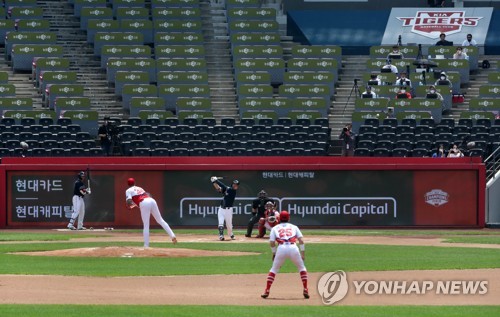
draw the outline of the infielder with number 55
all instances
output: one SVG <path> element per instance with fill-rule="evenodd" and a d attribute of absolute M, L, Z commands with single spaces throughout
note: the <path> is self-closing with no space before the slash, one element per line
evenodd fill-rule
<path fill-rule="evenodd" d="M 177 242 L 176 236 L 169 226 L 161 216 L 157 203 L 144 189 L 135 185 L 135 178 L 130 178 L 126 181 L 130 187 L 126 191 L 126 203 L 128 208 L 132 209 L 139 206 L 141 212 L 141 216 L 143 223 L 143 228 L 144 248 L 149 248 L 149 238 L 150 216 L 152 215 L 159 225 L 160 224 L 170 237 L 173 243 L 176 244 Z"/>
<path fill-rule="evenodd" d="M 289 222 L 290 216 L 287 211 L 280 211 L 280 223 L 272 228 L 269 240 L 273 255 L 273 264 L 268 274 L 266 288 L 261 297 L 266 299 L 269 295 L 271 286 L 284 261 L 288 258 L 294 263 L 299 271 L 303 286 L 303 296 L 307 299 L 309 298 L 308 285 L 308 277 L 306 268 L 304 264 L 305 252 L 305 247 L 302 234 L 299 228 Z M 295 244 L 298 240 L 299 247 Z"/>
<path fill-rule="evenodd" d="M 233 228 L 232 221 L 233 214 L 232 209 L 236 195 L 236 192 L 239 186 L 239 180 L 233 180 L 231 187 L 227 186 L 218 179 L 218 177 L 212 176 L 210 179 L 215 189 L 220 193 L 224 195 L 220 206 L 218 210 L 218 222 L 219 240 L 224 242 L 224 222 L 226 223 L 227 231 L 230 236 L 231 240 L 235 239 L 233 232 Z"/>

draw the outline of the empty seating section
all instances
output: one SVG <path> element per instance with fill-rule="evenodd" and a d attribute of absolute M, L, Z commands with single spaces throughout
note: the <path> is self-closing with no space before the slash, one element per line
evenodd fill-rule
<path fill-rule="evenodd" d="M 500 110 L 499 100 L 485 102 L 492 107 L 487 110 L 463 112 L 458 123 L 451 119 L 444 119 L 439 123 L 434 124 L 434 119 L 428 118 L 422 118 L 418 119 L 400 116 L 395 121 L 376 117 L 372 119 L 365 119 L 359 118 L 356 130 L 358 134 L 355 155 L 360 156 L 429 157 L 436 152 L 439 146 L 443 145 L 446 153 L 453 144 L 457 144 L 465 156 L 480 156 L 484 158 L 495 150 L 498 146 L 500 125 L 495 125 L 494 113 Z M 484 99 L 471 100 L 472 108 L 484 107 Z M 366 118 L 371 114 L 366 111 Z"/>
<path fill-rule="evenodd" d="M 130 118 L 118 123 L 120 155 L 129 156 L 263 156 L 277 156 L 328 155 L 331 136 L 328 118 L 342 62 L 341 47 L 329 45 L 293 45 L 286 60 L 281 43 L 280 26 L 276 19 L 276 8 L 262 7 L 258 0 L 230 0 L 226 2 L 226 13 L 236 88 L 239 119 L 225 118 L 219 122 L 214 119 L 202 25 L 200 2 L 195 0 L 71 0 L 74 15 L 80 19 L 80 29 L 86 32 L 87 40 L 106 75 L 107 81 Z M 34 111 L 32 99 L 16 96 L 15 87 L 0 75 L 0 109 L 5 116 L 0 123 L 2 152 L 12 156 L 23 155 L 18 143 L 25 140 L 30 146 L 27 156 L 96 156 L 103 155 L 96 142 L 99 116 L 85 87 L 79 80 L 78 72 L 71 68 L 71 58 L 64 54 L 64 46 L 57 43 L 57 36 L 43 16 L 43 10 L 33 1 L 16 1 L 16 6 L 6 8 L 4 15 L 9 18 L 0 21 L 0 36 L 5 35 L 5 59 L 12 59 L 12 71 L 31 72 L 34 85 L 42 98 L 44 110 Z M 397 144 L 399 157 L 413 150 L 412 130 L 406 132 L 405 139 L 369 144 L 365 142 L 370 152 Z M 428 110 L 436 105 L 414 103 L 416 110 L 421 106 Z M 479 145 L 485 139 L 484 132 L 476 132 Z M 400 105 L 401 110 L 409 105 Z"/>
<path fill-rule="evenodd" d="M 250 119 L 254 125 L 211 125 L 209 120 L 204 120 L 190 115 L 184 116 L 180 115 L 175 121 L 169 120 L 156 120 L 155 123 L 145 124 L 151 114 L 141 112 L 139 117 L 132 117 L 125 123 L 118 127 L 121 134 L 121 150 L 123 155 L 137 155 L 137 151 L 144 155 L 154 156 L 161 155 L 179 156 L 184 155 L 196 156 L 245 155 L 326 155 L 330 137 L 330 128 L 312 123 L 308 126 L 300 125 L 294 125 L 286 127 L 273 121 L 267 121 L 268 125 L 261 125 L 262 122 Z M 187 100 L 185 107 L 192 107 Z M 281 151 L 276 148 L 290 149 Z M 181 115 L 185 110 L 179 110 Z"/>
<path fill-rule="evenodd" d="M 5 40 L 5 60 L 10 60 L 13 72 L 31 72 L 34 87 L 42 98 L 44 109 L 34 109 L 33 98 L 16 95 L 15 85 L 9 82 L 7 72 L 0 72 L 0 111 L 2 115 L 0 122 L 1 139 L 0 146 L 2 155 L 13 156 L 86 156 L 90 154 L 90 148 L 96 148 L 98 113 L 92 110 L 90 99 L 84 96 L 84 86 L 78 82 L 78 72 L 70 69 L 70 58 L 64 57 L 64 47 L 57 42 L 57 34 L 50 27 L 49 21 L 45 19 L 43 9 L 37 6 L 37 0 L 5 1 L 5 9 L 0 13 L 6 20 L 0 19 L 0 34 Z M 83 1 L 75 0 L 75 7 L 93 5 L 97 1 Z M 20 141 L 28 143 L 29 149 L 21 149 Z"/>

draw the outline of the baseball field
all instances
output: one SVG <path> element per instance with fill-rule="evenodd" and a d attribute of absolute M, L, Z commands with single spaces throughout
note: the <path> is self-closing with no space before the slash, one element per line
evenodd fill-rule
<path fill-rule="evenodd" d="M 260 295 L 265 287 L 266 275 L 271 265 L 271 251 L 266 239 L 244 238 L 244 230 L 236 230 L 237 240 L 220 242 L 215 230 L 174 230 L 180 243 L 173 245 L 163 231 L 152 230 L 150 249 L 142 249 L 142 230 L 0 230 L 0 316 L 250 316 L 394 316 L 500 316 L 500 230 L 489 229 L 477 230 L 303 230 L 306 243 L 306 264 L 309 274 L 310 299 L 303 299 L 299 274 L 289 261 L 283 266 L 273 285 L 269 299 L 262 299 Z M 323 275 L 341 271 L 346 276 L 345 293 L 324 283 Z M 336 303 L 327 302 L 332 298 L 337 298 Z"/>

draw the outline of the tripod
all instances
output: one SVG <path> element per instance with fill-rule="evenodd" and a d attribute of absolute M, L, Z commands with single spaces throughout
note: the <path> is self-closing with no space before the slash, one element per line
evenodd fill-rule
<path fill-rule="evenodd" d="M 358 97 L 358 96 L 362 96 L 361 95 L 358 85 L 358 80 L 360 79 L 354 79 L 354 83 L 347 100 L 345 104 L 342 116 L 344 116 L 347 105 L 348 104 L 351 97 L 354 91 L 356 93 L 355 96 L 356 100 Z"/>
<path fill-rule="evenodd" d="M 422 61 L 423 59 L 422 49 L 422 45 L 420 44 L 418 44 L 418 55 L 417 53 L 416 61 Z M 426 85 L 426 72 L 428 72 L 428 67 L 426 66 L 424 70 L 421 73 L 421 77 L 423 85 Z M 419 67 L 421 66 L 423 65 L 419 65 Z"/>

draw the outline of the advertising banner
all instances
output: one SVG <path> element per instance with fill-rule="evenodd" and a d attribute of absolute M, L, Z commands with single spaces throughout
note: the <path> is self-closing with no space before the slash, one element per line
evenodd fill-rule
<path fill-rule="evenodd" d="M 397 44 L 400 35 L 402 44 L 413 43 L 425 45 L 435 45 L 438 40 L 441 33 L 446 34 L 446 40 L 452 42 L 456 46 L 460 46 L 465 39 L 467 34 L 472 34 L 474 39 L 478 45 L 484 45 L 486 40 L 493 10 L 493 8 L 472 8 L 393 8 L 388 19 L 384 35 L 382 41 L 381 45 L 392 45 Z"/>
<path fill-rule="evenodd" d="M 210 182 L 210 176 L 222 177 L 221 181 L 229 187 L 234 179 L 241 181 L 232 213 L 234 226 L 246 226 L 251 216 L 252 202 L 263 188 L 275 201 L 279 210 L 290 211 L 293 223 L 304 226 L 357 227 L 440 226 L 478 226 L 478 200 L 477 171 L 473 170 L 312 170 L 235 170 L 215 171 L 211 170 L 111 171 L 92 171 L 91 184 L 92 194 L 85 197 L 86 210 L 85 219 L 86 226 L 142 227 L 139 209 L 129 210 L 125 208 L 126 178 L 134 177 L 138 186 L 142 187 L 156 199 L 165 220 L 173 227 L 216 227 L 218 209 L 223 195 L 218 193 Z M 14 227 L 39 226 L 54 226 L 64 228 L 72 212 L 71 200 L 77 173 L 65 171 L 48 172 L 18 171 L 9 171 L 7 175 L 8 195 L 8 226 Z"/>

